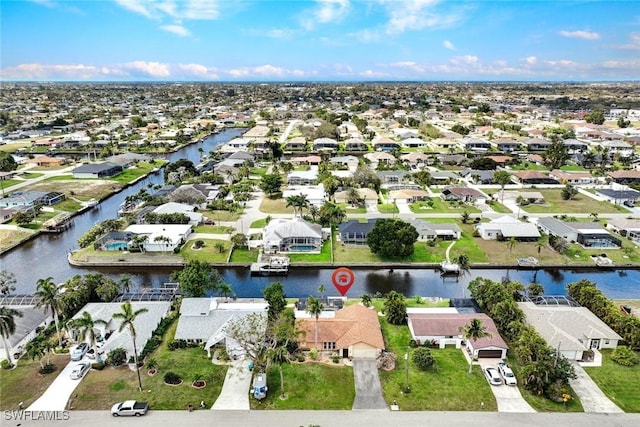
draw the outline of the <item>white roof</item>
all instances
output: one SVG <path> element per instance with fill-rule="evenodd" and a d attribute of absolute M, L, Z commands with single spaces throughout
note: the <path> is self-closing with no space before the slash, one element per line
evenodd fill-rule
<path fill-rule="evenodd" d="M 137 234 L 149 235 L 148 242 L 153 243 L 155 238 L 161 236 L 169 238 L 172 243 L 176 244 L 181 240 L 183 236 L 187 234 L 191 228 L 191 225 L 187 224 L 134 224 L 127 227 L 125 231 Z"/>

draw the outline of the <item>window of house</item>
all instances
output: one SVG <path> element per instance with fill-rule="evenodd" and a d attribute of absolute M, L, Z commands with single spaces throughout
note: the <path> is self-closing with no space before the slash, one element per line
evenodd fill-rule
<path fill-rule="evenodd" d="M 323 350 L 335 350 L 336 348 L 336 343 L 334 342 L 323 342 Z"/>
<path fill-rule="evenodd" d="M 610 340 L 605 340 L 604 344 L 605 342 L 605 345 L 609 345 L 610 344 Z"/>

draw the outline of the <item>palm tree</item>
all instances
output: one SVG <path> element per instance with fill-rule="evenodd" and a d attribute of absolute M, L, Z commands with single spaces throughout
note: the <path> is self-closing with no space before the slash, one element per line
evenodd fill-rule
<path fill-rule="evenodd" d="M 78 329 L 80 333 L 79 339 L 83 342 L 88 338 L 90 347 L 94 350 L 96 357 L 97 355 L 96 342 L 96 338 L 95 329 L 96 325 L 105 325 L 108 323 L 106 321 L 99 319 L 94 320 L 89 312 L 84 311 L 81 317 L 75 319 L 71 319 L 68 324 L 71 328 Z"/>
<path fill-rule="evenodd" d="M 229 301 L 228 300 L 229 295 L 234 296 L 235 294 L 231 286 L 232 285 L 230 285 L 226 283 L 222 283 L 218 288 L 218 294 L 225 297 L 225 301 Z"/>
<path fill-rule="evenodd" d="M 326 289 L 325 285 L 321 284 L 318 287 L 318 291 L 320 295 L 320 299 L 323 300 L 323 295 L 326 290 Z"/>
<path fill-rule="evenodd" d="M 278 347 L 270 348 L 268 351 L 267 357 L 270 362 L 278 366 L 280 375 L 281 395 L 282 400 L 287 397 L 284 390 L 284 384 L 283 371 L 282 369 L 283 365 L 289 363 L 288 352 L 286 346 L 276 346 Z"/>
<path fill-rule="evenodd" d="M 139 391 L 142 391 L 142 387 L 138 363 L 138 359 L 136 345 L 136 334 L 134 324 L 136 317 L 148 311 L 148 309 L 144 308 L 139 309 L 134 312 L 130 301 L 126 301 L 122 306 L 122 311 L 111 315 L 115 319 L 121 319 L 121 322 L 119 332 L 121 332 L 126 328 L 128 328 L 132 340 L 134 353 L 134 361 L 136 368 L 139 385 Z"/>
<path fill-rule="evenodd" d="M 460 254 L 456 259 L 456 263 L 458 264 L 459 270 L 461 275 L 463 275 L 470 272 L 470 266 L 469 259 L 468 255 L 464 254 Z"/>
<path fill-rule="evenodd" d="M 517 242 L 518 241 L 514 238 L 516 237 L 511 237 L 507 242 L 507 243 L 509 250 L 510 256 L 512 253 L 512 251 L 515 246 L 516 246 Z"/>
<path fill-rule="evenodd" d="M 27 356 L 32 360 L 38 359 L 42 370 L 45 367 L 42 362 L 45 352 L 43 344 L 43 341 L 37 340 L 39 339 L 34 339 L 26 344 L 25 351 Z"/>
<path fill-rule="evenodd" d="M 126 274 L 121 274 L 121 275 L 118 281 L 118 285 L 120 289 L 121 292 L 124 293 L 130 292 L 131 289 L 133 284 L 132 280 L 130 276 Z"/>
<path fill-rule="evenodd" d="M 13 362 L 11 358 L 10 348 L 7 342 L 8 338 L 15 333 L 16 327 L 15 318 L 24 316 L 20 311 L 6 307 L 0 307 L 0 334 L 2 337 L 3 345 L 5 349 L 7 358 L 11 366 L 13 366 Z"/>
<path fill-rule="evenodd" d="M 59 291 L 57 286 L 53 283 L 53 279 L 51 276 L 44 279 L 37 279 L 37 289 L 33 296 L 40 298 L 36 304 L 36 307 L 43 307 L 45 312 L 51 312 L 55 323 L 59 346 L 62 347 L 62 343 L 59 325 L 58 313 L 62 307 L 59 297 Z"/>
<path fill-rule="evenodd" d="M 315 324 L 315 345 L 316 351 L 318 344 L 318 329 L 319 317 L 322 312 L 324 308 L 322 301 L 310 295 L 307 301 L 306 311 L 311 315 L 314 316 L 316 321 Z"/>
<path fill-rule="evenodd" d="M 482 320 L 474 318 L 468 324 L 458 329 L 463 334 L 463 338 L 467 340 L 471 340 L 475 344 L 478 339 L 485 337 L 492 337 L 492 335 L 488 332 L 483 324 Z M 473 364 L 471 360 L 468 373 L 471 374 Z"/>

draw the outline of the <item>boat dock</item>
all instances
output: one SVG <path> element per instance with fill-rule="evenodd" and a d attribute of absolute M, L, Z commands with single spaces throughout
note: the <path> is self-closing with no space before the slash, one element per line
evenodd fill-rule
<path fill-rule="evenodd" d="M 290 260 L 288 257 L 280 256 L 276 256 L 266 257 L 260 256 L 257 262 L 251 264 L 250 269 L 252 275 L 260 275 L 264 276 L 279 275 L 284 275 L 288 274 L 290 264 Z"/>

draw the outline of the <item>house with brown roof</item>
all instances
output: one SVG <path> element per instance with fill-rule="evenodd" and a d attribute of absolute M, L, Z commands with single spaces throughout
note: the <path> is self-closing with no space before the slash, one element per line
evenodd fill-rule
<path fill-rule="evenodd" d="M 578 185 L 585 184 L 594 184 L 598 181 L 596 177 L 592 176 L 590 172 L 571 171 L 571 172 L 556 169 L 550 172 L 549 176 L 564 184 Z"/>
<path fill-rule="evenodd" d="M 524 170 L 518 172 L 513 175 L 519 183 L 524 184 L 533 184 L 531 185 L 540 184 L 559 184 L 559 182 L 553 178 L 546 174 L 538 171 L 530 170 Z"/>
<path fill-rule="evenodd" d="M 473 358 L 505 358 L 508 349 L 507 345 L 500 335 L 492 319 L 484 313 L 460 313 L 450 307 L 441 309 L 435 309 L 427 313 L 408 313 L 408 325 L 413 339 L 418 343 L 435 342 L 441 349 L 448 345 L 454 345 L 459 349 L 464 341 L 463 334 L 460 330 L 473 319 L 481 320 L 485 329 L 491 336 L 481 338 L 475 341 L 466 341 L 466 346 L 469 353 Z"/>
<path fill-rule="evenodd" d="M 611 172 L 607 174 L 614 182 L 621 184 L 627 184 L 640 183 L 640 170 L 619 170 Z"/>
<path fill-rule="evenodd" d="M 446 200 L 455 200 L 469 203 L 473 203 L 479 200 L 486 200 L 489 198 L 480 191 L 469 187 L 456 187 L 452 186 L 444 189 L 441 193 L 442 198 Z"/>
<path fill-rule="evenodd" d="M 342 357 L 371 358 L 376 358 L 385 347 L 384 341 L 380 327 L 376 310 L 371 309 L 359 304 L 355 304 L 335 311 L 335 317 L 321 317 L 317 320 L 318 332 L 318 339 L 315 343 L 316 319 L 313 317 L 298 319 L 297 323 L 299 330 L 303 332 L 300 336 L 299 346 L 304 349 L 315 348 L 319 351 L 337 353 Z"/>
<path fill-rule="evenodd" d="M 35 156 L 34 158 L 25 160 L 27 164 L 35 164 L 36 166 L 49 167 L 56 167 L 61 166 L 65 164 L 67 160 L 61 157 L 55 157 L 47 156 L 41 155 L 43 156 Z"/>

